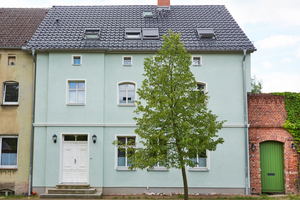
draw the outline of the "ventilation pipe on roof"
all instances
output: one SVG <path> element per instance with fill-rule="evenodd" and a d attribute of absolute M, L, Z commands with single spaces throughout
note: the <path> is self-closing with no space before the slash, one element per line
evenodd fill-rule
<path fill-rule="evenodd" d="M 32 174 L 33 156 L 33 143 L 34 129 L 33 125 L 34 121 L 34 114 L 35 96 L 35 72 L 36 64 L 35 51 L 36 50 L 32 49 L 33 67 L 33 80 L 32 97 L 32 108 L 31 125 L 31 134 L 30 151 L 30 160 L 29 177 L 29 183 L 28 192 L 28 196 L 30 196 L 32 191 Z"/>
<path fill-rule="evenodd" d="M 249 146 L 248 129 L 248 121 L 247 104 L 247 99 L 246 82 L 246 72 L 245 65 L 246 53 L 246 49 L 244 49 L 243 52 L 244 53 L 242 65 L 243 77 L 243 83 L 244 107 L 244 125 L 245 143 L 245 162 L 246 166 L 245 170 L 246 184 L 246 194 L 249 194 L 249 155 L 248 148 L 249 150 L 248 144 Z"/>

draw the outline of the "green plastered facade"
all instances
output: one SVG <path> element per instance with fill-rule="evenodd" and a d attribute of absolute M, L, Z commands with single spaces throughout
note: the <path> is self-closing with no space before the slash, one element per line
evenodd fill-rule
<path fill-rule="evenodd" d="M 53 52 L 41 53 L 37 52 L 35 122 L 33 176 L 33 190 L 41 193 L 63 182 L 63 172 L 62 172 L 64 136 L 69 134 L 80 135 L 88 135 L 87 147 L 88 151 L 87 168 L 87 183 L 105 194 L 155 192 L 182 192 L 183 184 L 180 170 L 172 169 L 162 171 L 122 170 L 117 170 L 117 148 L 111 143 L 119 136 L 136 136 L 136 141 L 140 141 L 139 137 L 135 135 L 134 130 L 136 126 L 133 119 L 136 106 L 118 106 L 118 84 L 122 82 L 130 82 L 135 84 L 136 88 L 140 88 L 143 78 L 143 60 L 152 53 L 75 52 Z M 224 138 L 224 144 L 218 146 L 216 151 L 209 153 L 208 160 L 209 166 L 207 171 L 191 171 L 187 166 L 187 175 L 190 192 L 199 193 L 205 193 L 209 192 L 238 194 L 245 193 L 246 181 L 245 151 L 246 151 L 244 130 L 243 125 L 244 121 L 243 104 L 243 78 L 242 67 L 243 53 L 209 53 L 197 52 L 190 55 L 202 56 L 202 66 L 190 66 L 197 81 L 205 84 L 209 97 L 209 108 L 219 116 L 218 120 L 227 120 L 218 134 Z M 85 81 L 85 105 L 68 105 L 68 82 L 70 81 Z M 250 54 L 246 55 L 246 76 L 247 92 L 250 92 Z M 122 61 L 123 56 L 132 56 L 132 66 L 123 66 Z M 72 64 L 73 55 L 79 55 L 82 59 L 82 64 L 78 66 Z M 93 144 L 92 135 L 97 135 L 97 141 Z M 54 134 L 58 136 L 55 144 L 52 138 Z"/>

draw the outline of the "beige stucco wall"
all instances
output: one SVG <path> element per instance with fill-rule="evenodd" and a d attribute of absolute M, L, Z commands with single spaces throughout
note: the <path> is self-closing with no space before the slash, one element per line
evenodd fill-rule
<path fill-rule="evenodd" d="M 0 90 L 1 88 L 0 100 L 1 104 L 0 109 L 0 136 L 14 135 L 18 135 L 18 158 L 17 169 L 12 169 L 0 168 L 0 190 L 5 189 L 10 189 L 15 191 L 16 194 L 28 193 L 29 164 L 30 162 L 30 147 L 31 125 L 32 96 L 33 72 L 33 60 L 31 54 L 28 53 L 21 50 L 0 50 Z M 3 81 L 15 81 L 19 83 L 19 106 L 7 105 L 2 105 L 3 97 Z M 16 62 L 14 66 L 8 66 L 8 55 L 16 55 Z"/>

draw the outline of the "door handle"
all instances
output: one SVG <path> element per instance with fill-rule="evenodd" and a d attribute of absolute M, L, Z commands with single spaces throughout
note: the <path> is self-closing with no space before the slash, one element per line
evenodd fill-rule
<path fill-rule="evenodd" d="M 76 157 L 74 160 L 74 164 L 76 164 L 76 160 L 77 162 Z"/>

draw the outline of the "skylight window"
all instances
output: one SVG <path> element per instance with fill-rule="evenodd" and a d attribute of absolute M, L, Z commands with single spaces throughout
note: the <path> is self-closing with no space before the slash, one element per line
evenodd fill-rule
<path fill-rule="evenodd" d="M 85 32 L 84 39 L 92 39 L 94 40 L 99 39 L 100 35 L 100 30 L 98 29 L 86 29 Z"/>
<path fill-rule="evenodd" d="M 125 38 L 128 39 L 141 39 L 141 28 L 125 28 Z"/>
<path fill-rule="evenodd" d="M 197 32 L 199 37 L 201 38 L 199 39 L 204 38 L 208 38 L 215 39 L 215 34 L 213 29 L 211 28 L 197 28 Z"/>
<path fill-rule="evenodd" d="M 153 17 L 153 15 L 152 11 L 144 11 L 143 13 L 143 17 Z"/>
<path fill-rule="evenodd" d="M 143 28 L 143 39 L 159 39 L 159 33 L 158 28 Z"/>

